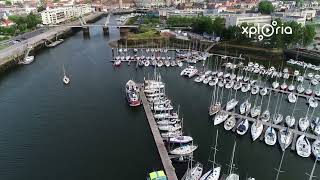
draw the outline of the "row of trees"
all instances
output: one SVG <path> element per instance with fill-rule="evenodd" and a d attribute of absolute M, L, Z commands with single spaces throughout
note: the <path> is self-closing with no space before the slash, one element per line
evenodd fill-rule
<path fill-rule="evenodd" d="M 196 17 L 182 17 L 176 16 L 174 17 L 169 17 L 167 24 L 171 27 L 191 27 L 193 32 L 201 34 L 205 32 L 210 34 L 213 33 L 217 36 L 221 37 L 222 40 L 230 41 L 234 41 L 238 43 L 244 44 L 253 43 L 260 46 L 276 48 L 285 48 L 294 45 L 298 44 L 303 45 L 309 45 L 313 40 L 316 34 L 314 26 L 309 25 L 303 26 L 294 21 L 287 22 L 283 22 L 279 19 L 277 19 L 277 26 L 273 26 L 274 30 L 283 27 L 290 27 L 292 30 L 292 34 L 283 33 L 279 29 L 277 34 L 276 32 L 270 37 L 264 37 L 260 42 L 258 38 L 259 34 L 256 34 L 250 37 L 245 33 L 243 33 L 243 27 L 251 27 L 254 25 L 248 24 L 243 24 L 240 26 L 233 26 L 226 28 L 225 25 L 224 18 L 218 17 L 213 20 L 209 17 L 202 16 Z"/>
<path fill-rule="evenodd" d="M 13 15 L 15 16 L 9 16 L 9 20 L 10 20 L 15 23 L 15 24 L 9 27 L 0 27 L 0 34 L 3 35 L 9 35 L 11 36 L 34 29 L 37 25 L 41 23 L 41 21 L 40 17 L 34 14 L 30 13 L 29 15 L 25 16 L 19 16 Z"/>

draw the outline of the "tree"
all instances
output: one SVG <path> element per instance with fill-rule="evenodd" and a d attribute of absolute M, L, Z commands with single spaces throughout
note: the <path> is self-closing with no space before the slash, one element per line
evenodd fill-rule
<path fill-rule="evenodd" d="M 224 25 L 225 26 L 224 18 L 220 17 L 216 17 L 213 21 L 213 30 L 217 35 L 221 36 L 224 29 L 225 29 Z"/>
<path fill-rule="evenodd" d="M 45 10 L 44 6 L 40 5 L 42 6 L 38 6 L 37 8 L 37 12 L 40 12 Z"/>
<path fill-rule="evenodd" d="M 5 3 L 5 5 L 9 6 L 12 5 L 11 1 L 6 0 Z"/>
<path fill-rule="evenodd" d="M 274 11 L 274 7 L 270 1 L 261 1 L 258 6 L 258 11 L 263 14 L 270 14 Z"/>
<path fill-rule="evenodd" d="M 306 25 L 304 28 L 303 37 L 303 43 L 305 46 L 308 45 L 313 42 L 313 40 L 316 34 L 315 27 L 310 25 Z"/>

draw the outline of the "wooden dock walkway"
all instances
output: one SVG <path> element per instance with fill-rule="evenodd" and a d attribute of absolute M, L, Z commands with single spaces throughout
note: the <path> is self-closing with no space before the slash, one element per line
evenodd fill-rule
<path fill-rule="evenodd" d="M 148 122 L 154 138 L 156 145 L 159 154 L 165 171 L 168 178 L 168 180 L 178 180 L 177 176 L 175 172 L 175 168 L 174 168 L 170 159 L 166 148 L 163 140 L 161 136 L 157 125 L 152 112 L 150 108 L 149 104 L 145 95 L 145 94 L 141 87 L 140 94 L 140 95 L 143 105 L 147 118 Z"/>
<path fill-rule="evenodd" d="M 296 125 L 295 129 L 290 128 L 290 130 L 294 133 L 294 137 L 295 136 L 305 135 L 307 138 L 315 140 L 319 138 L 316 135 L 298 130 L 297 125 Z M 226 113 L 230 115 L 233 115 L 237 117 L 243 119 L 241 118 L 247 119 L 247 120 L 252 122 L 257 121 L 257 120 L 257 119 L 250 117 L 238 114 L 238 113 L 231 112 L 223 110 L 219 110 L 222 112 Z M 279 125 L 274 124 L 269 122 L 265 122 L 260 120 L 258 120 L 259 121 L 265 126 L 269 126 L 273 127 L 273 128 L 278 130 L 283 129 L 287 128 L 286 127 Z M 297 119 L 296 121 L 298 121 Z"/>

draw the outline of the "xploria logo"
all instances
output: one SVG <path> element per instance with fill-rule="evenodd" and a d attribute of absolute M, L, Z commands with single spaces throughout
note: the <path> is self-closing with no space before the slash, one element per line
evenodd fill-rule
<path fill-rule="evenodd" d="M 260 41 L 264 39 L 264 37 L 270 37 L 274 34 L 292 34 L 292 28 L 288 26 L 284 27 L 282 23 L 281 26 L 276 26 L 278 25 L 277 21 L 272 21 L 272 23 L 270 24 L 266 24 L 261 27 L 259 23 L 258 26 L 246 27 L 242 27 L 242 34 L 247 34 L 249 37 L 250 38 L 255 35 L 257 34 L 258 36 L 258 40 Z"/>

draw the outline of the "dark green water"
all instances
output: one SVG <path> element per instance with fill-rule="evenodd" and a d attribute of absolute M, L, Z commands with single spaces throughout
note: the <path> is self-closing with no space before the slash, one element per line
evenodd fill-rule
<path fill-rule="evenodd" d="M 136 109 L 128 107 L 124 93 L 124 84 L 129 78 L 141 82 L 144 77 L 153 72 L 152 67 L 135 69 L 133 65 L 129 66 L 122 64 L 120 68 L 114 68 L 109 61 L 111 57 L 111 50 L 108 45 L 109 37 L 104 37 L 101 28 L 90 28 L 90 39 L 83 39 L 82 32 L 78 32 L 56 48 L 43 50 L 36 55 L 36 61 L 31 65 L 16 68 L 0 79 L 0 111 L 1 115 L 0 138 L 0 180 L 41 179 L 77 180 L 94 179 L 122 180 L 127 179 L 139 180 L 144 179 L 148 171 L 161 168 L 161 164 L 142 107 Z M 180 110 L 184 118 L 184 130 L 186 134 L 192 135 L 199 147 L 195 154 L 195 159 L 208 166 L 207 161 L 215 130 L 220 128 L 220 134 L 217 157 L 218 163 L 222 165 L 224 174 L 228 170 L 226 164 L 230 159 L 233 143 L 237 139 L 237 149 L 235 159 L 238 171 L 243 178 L 247 175 L 255 177 L 259 180 L 268 180 L 275 179 L 275 172 L 273 168 L 277 167 L 280 160 L 281 154 L 279 146 L 269 147 L 260 141 L 252 142 L 249 132 L 244 137 L 237 137 L 234 133 L 224 131 L 222 126 L 214 127 L 207 110 L 210 103 L 212 88 L 194 83 L 194 81 L 180 77 L 180 68 L 164 68 L 160 70 L 163 80 L 167 83 L 166 91 L 176 107 L 180 104 Z M 313 158 L 301 158 L 295 153 L 288 150 L 285 155 L 282 170 L 287 171 L 280 175 L 279 179 L 288 180 L 300 180 L 309 178 L 304 173 L 310 171 L 313 163 Z M 62 84 L 62 68 L 63 64 L 72 81 L 68 87 Z M 286 103 L 284 96 L 281 111 L 286 115 L 291 113 L 294 105 Z M 305 100 L 301 100 L 296 117 L 304 116 L 306 111 Z M 110 29 L 110 39 L 118 38 L 118 29 Z M 244 93 L 238 93 L 238 97 L 244 98 Z M 225 102 L 227 99 L 227 92 L 225 92 Z M 315 173 L 320 174 L 319 167 Z M 267 97 L 263 102 L 267 105 Z M 271 106 L 275 107 L 275 100 Z M 104 19 L 97 23 L 102 24 Z M 179 170 L 178 174 L 184 173 Z"/>

